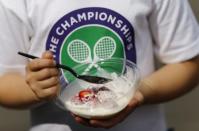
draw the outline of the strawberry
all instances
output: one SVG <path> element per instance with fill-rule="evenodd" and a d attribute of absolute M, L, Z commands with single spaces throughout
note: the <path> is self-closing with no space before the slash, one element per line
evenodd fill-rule
<path fill-rule="evenodd" d="M 83 90 L 79 92 L 79 98 L 82 100 L 88 100 L 94 97 L 94 94 L 92 90 L 90 89 L 85 89 L 87 90 Z"/>

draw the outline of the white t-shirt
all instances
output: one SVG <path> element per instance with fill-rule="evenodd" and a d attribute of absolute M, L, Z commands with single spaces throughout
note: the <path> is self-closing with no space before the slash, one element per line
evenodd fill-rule
<path fill-rule="evenodd" d="M 99 57 L 105 58 L 112 57 L 117 57 L 126 58 L 136 63 L 141 72 L 141 76 L 145 77 L 154 71 L 154 53 L 163 63 L 175 63 L 190 59 L 199 54 L 199 27 L 188 4 L 187 0 L 116 0 L 83 0 L 16 0 L 0 0 L 0 40 L 1 44 L 0 53 L 0 74 L 14 71 L 24 73 L 24 68 L 29 60 L 17 55 L 18 50 L 39 56 L 46 50 L 51 50 L 54 54 L 56 61 L 63 64 L 67 64 L 72 67 L 88 60 L 95 60 Z M 47 103 L 31 111 L 32 125 L 32 131 L 70 131 L 70 129 L 74 131 L 92 130 L 93 131 L 102 131 L 105 129 L 94 129 L 77 124 L 70 115 L 69 113 L 57 108 L 53 102 Z M 152 105 L 139 108 L 134 112 L 123 122 L 109 130 L 114 131 L 166 131 L 166 127 L 164 119 L 164 114 L 160 105 Z M 96 44 L 100 45 L 99 48 L 95 48 Z M 103 45 L 104 41 L 107 44 Z M 114 48 L 114 50 L 108 50 Z"/>

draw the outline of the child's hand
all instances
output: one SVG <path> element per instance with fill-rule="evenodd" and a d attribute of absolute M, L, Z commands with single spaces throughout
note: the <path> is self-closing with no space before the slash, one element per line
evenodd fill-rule
<path fill-rule="evenodd" d="M 126 119 L 127 116 L 128 118 L 128 115 L 132 112 L 139 106 L 143 103 L 144 99 L 144 98 L 143 94 L 139 91 L 137 91 L 135 95 L 125 109 L 120 112 L 116 115 L 113 116 L 113 117 L 106 119 L 99 120 L 89 119 L 85 119 L 78 116 L 74 114 L 72 114 L 75 119 L 77 122 L 82 124 L 86 126 L 89 126 L 97 128 L 111 128 L 117 125 Z"/>
<path fill-rule="evenodd" d="M 39 101 L 44 100 L 50 100 L 56 97 L 58 93 L 60 87 L 59 80 L 59 70 L 55 67 L 56 65 L 51 52 L 44 52 L 41 59 L 35 59 L 33 60 L 27 65 L 26 70 L 26 81 L 29 85 L 30 87 L 37 97 Z"/>

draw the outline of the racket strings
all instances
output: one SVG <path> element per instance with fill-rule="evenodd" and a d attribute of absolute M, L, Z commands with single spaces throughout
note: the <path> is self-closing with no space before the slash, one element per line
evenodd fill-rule
<path fill-rule="evenodd" d="M 80 63 L 86 60 L 89 56 L 89 51 L 90 53 L 89 49 L 90 50 L 84 42 L 77 40 L 73 40 L 75 41 L 71 42 L 71 45 L 70 43 L 68 50 L 69 48 L 68 52 L 69 50 L 69 54 L 72 58 L 73 59 L 76 61 L 80 62 Z"/>
<path fill-rule="evenodd" d="M 108 37 L 105 37 L 100 40 L 99 41 L 96 46 L 94 52 L 95 50 L 95 52 L 98 58 L 99 57 L 101 59 L 106 59 L 112 57 L 113 53 L 114 54 L 116 46 L 115 48 L 115 42 L 114 40 Z"/>
<path fill-rule="evenodd" d="M 83 63 L 84 62 L 90 57 L 91 57 L 91 51 L 88 45 L 88 44 L 83 41 L 79 40 L 74 40 L 69 44 L 68 49 L 69 56 L 75 61 L 79 63 Z M 95 56 L 101 59 L 106 59 L 111 58 L 114 53 L 115 53 L 116 45 L 115 40 L 110 37 L 101 37 L 103 38 L 99 39 L 94 48 L 94 52 L 93 52 Z"/>

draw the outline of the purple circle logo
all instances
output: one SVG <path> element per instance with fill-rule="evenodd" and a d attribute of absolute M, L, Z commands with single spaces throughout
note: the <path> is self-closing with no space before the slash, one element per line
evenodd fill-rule
<path fill-rule="evenodd" d="M 55 60 L 59 63 L 65 64 L 64 60 L 65 61 L 73 66 L 79 63 L 84 62 L 88 59 L 93 60 L 96 54 L 97 57 L 122 57 L 127 59 L 135 63 L 136 63 L 136 53 L 134 33 L 134 29 L 130 22 L 126 18 L 120 14 L 112 10 L 104 8 L 94 7 L 89 8 L 84 8 L 72 11 L 61 18 L 55 23 L 50 32 L 46 44 L 46 50 L 50 50 L 54 55 Z"/>

